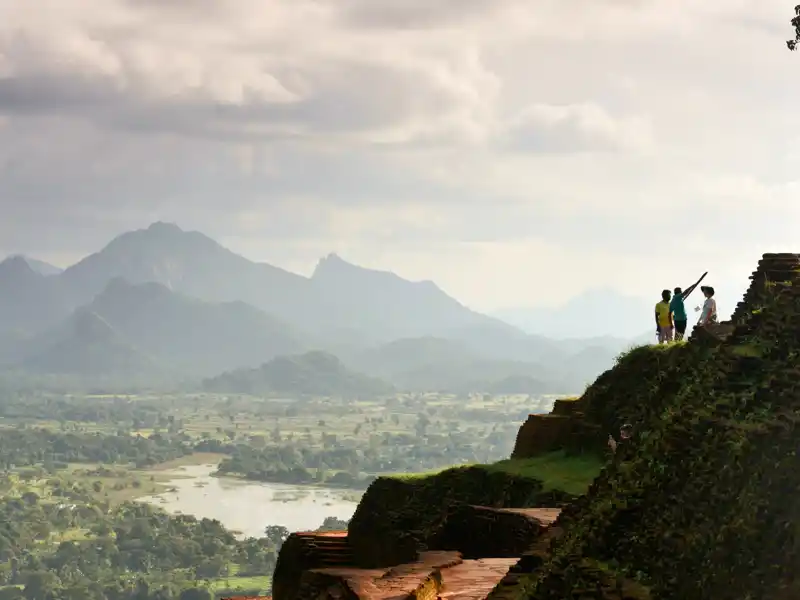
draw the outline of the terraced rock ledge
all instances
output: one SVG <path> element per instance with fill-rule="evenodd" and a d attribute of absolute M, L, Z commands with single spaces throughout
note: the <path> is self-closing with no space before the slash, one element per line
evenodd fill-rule
<path fill-rule="evenodd" d="M 550 415 L 532 415 L 521 427 L 512 459 L 496 464 L 456 468 L 429 475 L 378 478 L 364 496 L 346 532 L 293 534 L 282 548 L 274 578 L 274 599 L 457 599 L 740 600 L 800 598 L 800 358 L 800 254 L 766 254 L 751 278 L 751 285 L 729 322 L 694 331 L 687 342 L 663 346 L 646 346 L 627 352 L 579 398 L 559 399 Z M 634 442 L 611 457 L 605 441 L 624 421 L 636 425 Z"/>
<path fill-rule="evenodd" d="M 508 460 L 496 464 L 447 469 L 438 473 L 378 478 L 363 497 L 347 532 L 300 532 L 292 534 L 282 547 L 273 579 L 273 595 L 276 600 L 297 600 L 307 598 L 423 598 L 433 600 L 437 598 L 471 599 L 485 598 L 536 541 L 544 537 L 564 506 L 575 500 L 588 486 L 600 470 L 601 462 L 595 458 L 554 453 L 524 460 Z"/>

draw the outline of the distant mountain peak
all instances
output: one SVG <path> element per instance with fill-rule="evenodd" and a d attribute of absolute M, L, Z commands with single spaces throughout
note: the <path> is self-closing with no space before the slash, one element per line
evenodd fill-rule
<path fill-rule="evenodd" d="M 168 222 L 160 221 L 156 221 L 151 224 L 147 229 L 147 231 L 158 234 L 177 234 L 186 233 L 177 224 Z"/>
<path fill-rule="evenodd" d="M 27 260 L 24 256 L 19 254 L 9 256 L 0 263 L 8 268 L 22 268 L 26 267 L 30 269 L 30 266 Z"/>
<path fill-rule="evenodd" d="M 23 255 L 13 255 L 0 262 L 0 271 L 8 277 L 16 278 L 17 277 L 30 277 L 37 274 L 37 273 Z"/>
<path fill-rule="evenodd" d="M 319 260 L 312 275 L 312 278 L 328 273 L 350 268 L 359 268 L 354 265 L 346 261 L 334 252 L 332 252 Z"/>
<path fill-rule="evenodd" d="M 16 269 L 23 271 L 28 269 L 40 275 L 48 276 L 61 273 L 63 269 L 42 261 L 19 254 L 8 256 L 0 265 L 5 265 L 5 268 Z"/>
<path fill-rule="evenodd" d="M 365 277 L 384 282 L 388 281 L 399 282 L 403 282 L 407 281 L 392 271 L 365 267 L 349 262 L 336 253 L 333 252 L 320 259 L 311 277 L 312 279 L 327 279 L 334 280 L 348 277 L 361 279 Z"/>
<path fill-rule="evenodd" d="M 314 269 L 314 273 L 311 276 L 312 279 L 318 279 L 321 277 L 327 277 L 340 275 L 344 273 L 350 273 L 358 271 L 368 271 L 368 270 L 348 262 L 334 252 L 331 253 L 321 258 Z"/>

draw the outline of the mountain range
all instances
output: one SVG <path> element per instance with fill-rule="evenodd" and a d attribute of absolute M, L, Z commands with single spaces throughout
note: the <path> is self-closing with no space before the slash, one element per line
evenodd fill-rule
<path fill-rule="evenodd" d="M 525 332 L 497 318 L 472 311 L 429 281 L 411 282 L 390 272 L 367 269 L 349 263 L 334 253 L 320 260 L 310 278 L 241 257 L 200 232 L 183 231 L 177 225 L 157 222 L 144 229 L 123 233 L 97 252 L 63 270 L 23 256 L 13 256 L 0 263 L 0 367 L 36 373 L 103 374 L 173 375 L 180 380 L 213 378 L 223 372 L 256 369 L 279 357 L 318 351 L 329 353 L 349 368 L 403 389 L 483 390 L 498 384 L 566 392 L 576 390 L 610 364 L 614 356 L 628 344 L 623 340 L 556 340 Z"/>

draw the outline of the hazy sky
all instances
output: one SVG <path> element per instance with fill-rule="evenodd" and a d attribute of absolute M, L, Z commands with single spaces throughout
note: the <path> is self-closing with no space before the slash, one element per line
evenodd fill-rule
<path fill-rule="evenodd" d="M 786 50 L 795 0 L 67 0 L 9 0 L 0 0 L 0 254 L 22 252 L 63 266 L 98 248 L 118 233 L 162 219 L 205 232 L 243 255 L 308 274 L 320 256 L 333 251 L 361 265 L 390 269 L 411 279 L 432 279 L 467 304 L 482 309 L 558 302 L 588 288 L 606 285 L 649 298 L 708 269 L 716 284 L 746 278 L 761 252 L 800 250 L 800 56 Z"/>

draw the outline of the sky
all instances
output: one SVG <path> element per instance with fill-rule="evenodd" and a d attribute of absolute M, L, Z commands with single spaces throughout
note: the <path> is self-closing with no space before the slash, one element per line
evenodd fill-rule
<path fill-rule="evenodd" d="M 710 284 L 743 286 L 763 251 L 799 251 L 800 200 L 800 56 L 785 49 L 796 0 L 265 0 L 39 0 L 0 0 L 0 256 L 17 252 L 65 266 L 98 249 L 119 233 L 161 220 L 203 232 L 244 256 L 306 274 L 330 251 L 363 266 L 391 270 L 409 279 L 430 279 L 469 306 L 481 310 L 557 304 L 595 287 L 656 299 L 662 288 L 686 284 L 708 269 Z"/>

